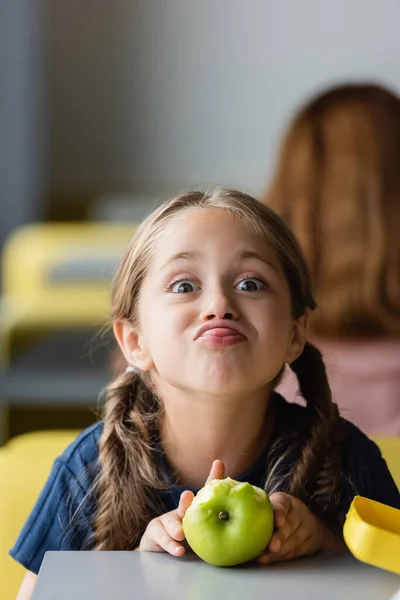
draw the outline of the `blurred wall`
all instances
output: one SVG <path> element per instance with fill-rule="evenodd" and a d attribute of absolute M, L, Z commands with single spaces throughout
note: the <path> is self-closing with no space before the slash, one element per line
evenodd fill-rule
<path fill-rule="evenodd" d="M 310 94 L 323 86 L 347 79 L 375 79 L 400 90 L 400 2 L 396 0 L 279 0 L 93 0 L 46 0 L 46 12 L 48 17 L 52 135 L 53 186 L 60 190 L 98 189 L 103 183 L 106 187 L 165 190 L 196 185 L 218 183 L 242 186 L 256 194 L 263 188 L 271 171 L 277 139 L 292 111 Z"/>
<path fill-rule="evenodd" d="M 18 225 L 41 217 L 44 196 L 46 192 L 46 155 L 44 69 L 41 0 L 1 0 L 0 5 L 0 212 L 0 248 L 7 233 Z"/>
<path fill-rule="evenodd" d="M 52 197 L 79 198 L 111 192 L 171 192 L 184 187 L 218 183 L 240 186 L 256 194 L 265 186 L 272 169 L 277 140 L 293 110 L 306 98 L 321 87 L 349 79 L 375 79 L 400 90 L 400 1 L 394 0 L 200 0 L 4 0 L 0 4 L 0 209 L 0 244 L 5 231 L 22 222 L 41 217 L 43 198 L 49 189 Z"/>

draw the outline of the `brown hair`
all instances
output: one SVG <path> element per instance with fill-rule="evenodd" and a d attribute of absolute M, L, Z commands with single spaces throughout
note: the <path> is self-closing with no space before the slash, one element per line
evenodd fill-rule
<path fill-rule="evenodd" d="M 161 513 L 162 509 L 154 501 L 158 492 L 168 485 L 157 470 L 152 433 L 162 412 L 162 406 L 153 389 L 150 381 L 140 374 L 128 372 L 121 375 L 107 390 L 104 429 L 100 442 L 100 476 L 98 482 L 98 503 L 94 529 L 96 549 L 129 549 L 138 544 L 151 517 Z M 218 190 L 212 194 L 194 192 L 182 195 L 164 204 L 144 221 L 131 242 L 114 280 L 112 295 L 112 320 L 127 319 L 134 325 L 137 321 L 137 306 L 141 287 L 152 257 L 154 247 L 167 222 L 180 212 L 189 208 L 201 209 L 214 207 L 227 210 L 246 227 L 266 238 L 276 253 L 289 284 L 294 318 L 298 318 L 307 308 L 314 309 L 315 303 L 312 296 L 309 272 L 301 251 L 294 237 L 279 217 L 267 207 L 241 192 L 225 190 Z M 305 436 L 294 436 L 291 441 L 300 452 L 300 458 L 287 482 L 287 491 L 302 498 L 312 500 L 319 511 L 326 511 L 335 504 L 340 484 L 341 457 L 337 433 L 340 427 L 338 411 L 332 400 L 321 355 L 316 348 L 307 343 L 303 353 L 291 366 L 298 376 L 303 395 L 307 402 L 308 419 Z M 271 468 L 266 491 L 274 486 Z"/>
<path fill-rule="evenodd" d="M 311 328 L 317 335 L 344 337 L 399 335 L 400 328 L 400 99 L 385 89 L 374 85 L 349 85 L 335 88 L 319 96 L 306 105 L 294 119 L 283 142 L 274 179 L 264 201 L 279 213 L 297 237 L 311 269 L 319 309 L 311 320 Z"/>

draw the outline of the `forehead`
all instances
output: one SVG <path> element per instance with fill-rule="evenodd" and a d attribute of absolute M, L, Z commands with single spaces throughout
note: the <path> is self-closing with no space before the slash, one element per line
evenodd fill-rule
<path fill-rule="evenodd" d="M 225 255 L 232 255 L 241 250 L 258 253 L 279 267 L 279 262 L 273 249 L 264 236 L 251 230 L 241 219 L 239 215 L 233 215 L 225 208 L 192 208 L 186 209 L 169 220 L 158 239 L 153 256 L 153 263 L 157 268 L 170 257 L 178 253 L 189 252 L 204 254 L 210 249 L 218 249 Z"/>

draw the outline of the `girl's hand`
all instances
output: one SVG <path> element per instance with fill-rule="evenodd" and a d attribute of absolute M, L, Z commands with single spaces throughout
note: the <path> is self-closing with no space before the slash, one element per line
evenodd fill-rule
<path fill-rule="evenodd" d="M 182 520 L 194 497 L 193 493 L 189 490 L 182 492 L 179 503 L 178 508 L 152 520 L 148 525 L 140 543 L 139 550 L 158 552 L 167 552 L 175 556 L 182 556 L 185 552 L 185 547 L 179 542 L 183 542 L 185 538 L 182 525 Z M 219 459 L 213 462 L 206 484 L 214 479 L 223 479 L 225 470 L 224 465 Z"/>
<path fill-rule="evenodd" d="M 260 564 L 266 564 L 312 554 L 320 550 L 341 550 L 345 548 L 344 541 L 334 535 L 330 529 L 299 499 L 283 492 L 271 494 L 270 499 L 274 509 L 275 525 L 275 531 L 266 550 L 259 558 Z"/>

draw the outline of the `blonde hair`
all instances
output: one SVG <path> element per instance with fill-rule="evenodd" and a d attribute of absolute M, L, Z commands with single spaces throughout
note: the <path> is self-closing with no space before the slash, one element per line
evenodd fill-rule
<path fill-rule="evenodd" d="M 330 337 L 347 337 L 397 335 L 400 331 L 400 99 L 382 87 L 371 85 L 348 85 L 335 88 L 317 97 L 304 107 L 294 119 L 283 142 L 274 179 L 263 200 L 280 214 L 297 237 L 311 269 L 319 309 L 311 321 L 312 330 L 317 334 Z"/>
<path fill-rule="evenodd" d="M 155 445 L 157 425 L 162 414 L 162 405 L 149 380 L 136 373 L 126 372 L 108 387 L 103 432 L 100 442 L 100 476 L 98 482 L 98 500 L 94 531 L 96 549 L 129 549 L 138 544 L 150 519 L 164 511 L 157 500 L 160 491 L 169 486 L 158 470 Z M 240 191 L 218 190 L 211 194 L 196 192 L 181 195 L 164 204 L 145 220 L 136 233 L 115 276 L 112 293 L 112 320 L 127 319 L 135 326 L 141 287 L 152 259 L 155 246 L 167 223 L 183 210 L 217 208 L 227 210 L 246 227 L 267 239 L 276 254 L 289 283 L 294 318 L 298 318 L 307 308 L 314 309 L 309 272 L 301 251 L 294 237 L 279 217 L 270 209 Z M 298 377 L 303 396 L 307 401 L 307 431 L 291 437 L 292 447 L 299 450 L 300 458 L 285 483 L 287 491 L 307 500 L 321 511 L 334 509 L 340 487 L 341 455 L 339 437 L 340 422 L 337 407 L 333 404 L 321 355 L 315 347 L 307 343 L 302 355 L 291 365 Z M 274 470 L 273 465 L 278 459 L 274 450 L 270 453 L 272 463 L 266 488 L 271 489 Z M 276 440 L 273 449 L 277 448 L 282 440 Z"/>

